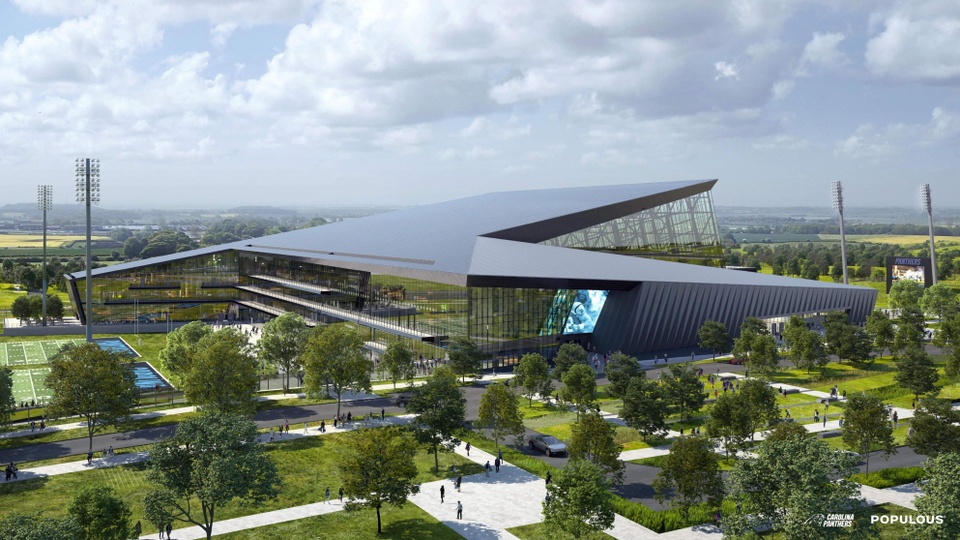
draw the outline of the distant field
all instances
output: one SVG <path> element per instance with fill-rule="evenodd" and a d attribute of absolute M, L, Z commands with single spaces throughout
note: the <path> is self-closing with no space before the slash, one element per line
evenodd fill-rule
<path fill-rule="evenodd" d="M 921 243 L 925 243 L 929 241 L 929 236 L 923 235 L 854 235 L 848 234 L 846 237 L 848 242 L 867 242 L 887 244 L 900 244 L 904 246 Z M 956 244 L 960 244 L 960 238 L 952 236 L 936 236 L 934 241 Z M 820 234 L 819 237 L 824 241 L 832 241 L 839 242 L 839 235 Z"/>
<path fill-rule="evenodd" d="M 42 248 L 43 239 L 41 234 L 0 234 L 0 248 Z M 47 235 L 47 244 L 48 248 L 55 248 L 70 247 L 71 243 L 78 241 L 82 242 L 85 241 L 85 236 L 81 235 Z M 110 240 L 110 237 L 100 236 L 92 236 L 92 241 L 106 240 Z"/>

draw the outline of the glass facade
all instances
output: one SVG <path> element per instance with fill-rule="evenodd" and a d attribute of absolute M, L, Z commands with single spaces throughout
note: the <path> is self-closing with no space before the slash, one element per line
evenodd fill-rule
<path fill-rule="evenodd" d="M 689 262 L 714 266 L 722 266 L 722 251 L 710 192 L 704 192 L 633 214 L 540 242 L 544 245 L 602 251 L 682 262 Z"/>

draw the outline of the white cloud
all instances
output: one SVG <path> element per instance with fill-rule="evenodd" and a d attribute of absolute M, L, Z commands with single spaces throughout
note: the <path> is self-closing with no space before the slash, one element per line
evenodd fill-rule
<path fill-rule="evenodd" d="M 739 79 L 738 71 L 736 65 L 722 61 L 714 63 L 716 74 L 714 78 L 716 80 L 727 78 Z"/>
<path fill-rule="evenodd" d="M 378 135 L 374 139 L 373 144 L 382 148 L 408 150 L 414 147 L 420 146 L 427 142 L 431 135 L 431 131 L 426 125 L 418 125 L 414 126 L 406 126 L 386 131 Z"/>
<path fill-rule="evenodd" d="M 214 46 L 218 48 L 224 47 L 232 34 L 238 28 L 238 24 L 234 22 L 219 23 L 211 29 L 211 41 Z"/>
<path fill-rule="evenodd" d="M 845 53 L 839 50 L 839 46 L 847 37 L 842 33 L 825 33 L 815 32 L 812 39 L 805 45 L 800 61 L 800 65 L 798 69 L 798 75 L 804 75 L 821 70 L 837 70 L 850 63 Z"/>
<path fill-rule="evenodd" d="M 883 29 L 867 42 L 865 57 L 867 66 L 874 74 L 887 78 L 936 83 L 960 79 L 960 3 L 954 1 L 926 0 L 917 0 L 912 2 L 900 2 L 887 14 L 874 16 L 874 26 Z"/>

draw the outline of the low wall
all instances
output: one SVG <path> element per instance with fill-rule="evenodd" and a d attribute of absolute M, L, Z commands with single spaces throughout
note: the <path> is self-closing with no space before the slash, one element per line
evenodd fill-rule
<path fill-rule="evenodd" d="M 3 330 L 3 335 L 16 337 L 23 336 L 85 335 L 86 327 L 77 323 L 66 323 L 48 324 L 48 326 L 36 325 L 20 325 L 17 319 L 6 319 Z M 172 327 L 165 323 L 141 323 L 137 326 L 130 324 L 93 325 L 93 334 L 132 334 L 138 330 L 142 334 L 155 333 L 165 333 Z M 183 322 L 173 323 L 172 328 L 177 328 L 188 323 Z M 11 320 L 11 324 L 6 323 Z"/>

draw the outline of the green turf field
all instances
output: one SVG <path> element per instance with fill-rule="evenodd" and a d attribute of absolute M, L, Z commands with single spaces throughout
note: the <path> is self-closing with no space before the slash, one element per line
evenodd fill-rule
<path fill-rule="evenodd" d="M 13 368 L 13 390 L 14 398 L 18 405 L 23 402 L 44 403 L 50 400 L 53 393 L 45 386 L 44 381 L 50 370 L 46 365 L 49 358 L 56 354 L 63 346 L 71 343 L 82 344 L 84 339 L 62 339 L 58 340 L 14 342 L 0 342 L 0 366 L 7 366 Z"/>

